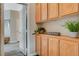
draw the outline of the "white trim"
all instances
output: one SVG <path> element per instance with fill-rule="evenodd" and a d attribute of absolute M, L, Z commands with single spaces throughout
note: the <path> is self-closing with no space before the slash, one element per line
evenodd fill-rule
<path fill-rule="evenodd" d="M 26 14 L 27 10 L 26 9 L 26 5 L 23 5 L 23 13 L 24 17 L 23 15 L 24 19 L 22 22 L 24 23 L 22 23 L 23 29 L 22 28 L 23 32 L 22 36 L 23 34 L 24 45 L 24 49 L 23 52 L 25 56 L 26 54 L 26 44 L 27 46 L 26 38 L 26 34 L 27 36 L 26 31 L 26 22 L 27 18 L 26 20 Z M 25 13 L 25 14 L 24 15 L 24 13 Z"/>
<path fill-rule="evenodd" d="M 27 55 L 31 54 L 30 53 L 30 43 L 29 45 L 30 41 L 30 29 L 29 31 L 30 27 L 30 17 L 29 19 L 30 15 L 29 14 L 30 10 L 29 12 L 30 8 L 30 4 L 27 4 Z"/>
<path fill-rule="evenodd" d="M 35 53 L 31 53 L 27 56 L 34 56 L 38 54 L 34 52 Z"/>
<path fill-rule="evenodd" d="M 27 30 L 27 33 L 28 33 L 28 40 L 27 40 L 27 44 L 28 44 L 28 51 L 27 51 L 27 55 L 30 55 L 31 54 L 32 55 L 32 54 L 36 54 L 34 49 L 36 48 L 34 46 L 33 36 L 32 34 L 34 29 L 33 27 L 33 25 L 36 25 L 34 23 L 32 24 L 32 22 L 34 19 L 32 20 L 33 17 L 32 16 L 33 16 L 33 13 L 30 12 L 34 12 L 32 11 L 32 7 L 33 5 L 32 4 L 29 4 L 27 5 L 27 19 L 29 20 L 27 21 L 27 26 L 29 27 L 27 28 L 28 30 Z M 32 18 L 31 17 L 32 17 Z M 32 27 L 32 28 L 31 27 Z M 33 29 L 32 28 L 33 28 Z M 33 41 L 33 42 L 32 41 Z M 33 44 L 33 45 L 32 44 Z M 34 52 L 34 53 L 33 53 Z"/>
<path fill-rule="evenodd" d="M 25 54 L 25 52 L 24 51 L 25 49 L 20 48 L 20 52 L 22 52 L 23 53 L 23 55 L 27 55 L 27 54 Z M 27 53 L 27 52 L 26 52 Z"/>

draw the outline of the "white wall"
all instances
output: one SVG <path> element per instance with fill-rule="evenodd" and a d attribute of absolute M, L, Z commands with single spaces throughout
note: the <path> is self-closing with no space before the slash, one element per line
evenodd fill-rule
<path fill-rule="evenodd" d="M 65 35 L 68 34 L 69 31 L 62 25 L 64 25 L 66 21 L 70 20 L 74 21 L 78 21 L 79 19 L 79 15 L 78 14 L 76 15 L 71 15 L 65 16 L 59 19 L 59 18 L 54 20 L 57 20 L 55 21 L 48 21 L 48 22 L 43 24 L 43 26 L 47 31 L 48 32 L 59 32 L 63 34 L 61 35 Z"/>
<path fill-rule="evenodd" d="M 13 27 L 12 29 L 15 28 L 16 25 L 15 25 L 15 22 L 14 19 L 17 19 L 19 23 L 19 20 L 20 20 L 19 16 L 21 14 L 21 11 L 22 11 L 22 5 L 13 3 L 10 4 L 10 3 L 6 3 L 4 4 L 4 20 L 10 20 L 10 26 Z M 8 30 L 9 28 L 7 28 L 7 26 L 4 29 L 5 29 L 5 33 L 4 32 L 6 38 L 6 36 L 10 36 L 12 33 L 14 33 L 14 32 L 11 32 L 10 34 L 9 30 Z M 14 39 L 11 40 L 16 41 Z M 11 24 L 11 21 L 13 24 Z M 13 13 L 15 13 L 14 15 Z M 17 13 L 19 13 L 18 15 Z M 13 21 L 12 18 L 13 18 Z M 15 11 L 13 12 L 13 11 Z M 10 29 L 11 30 L 11 28 Z M 14 31 L 12 30 L 12 31 Z M 16 14 L 17 14 L 17 15 Z M 12 15 L 12 16 L 11 15 Z M 14 23 L 13 22 L 14 22 Z M 11 25 L 12 25 L 12 26 Z M 18 29 L 19 29 L 19 28 Z"/>
<path fill-rule="evenodd" d="M 4 6 L 4 10 L 21 10 L 22 8 L 20 7 L 23 7 L 19 4 L 13 3 L 5 3 Z"/>
<path fill-rule="evenodd" d="M 18 28 L 18 24 L 17 23 L 19 23 L 20 17 L 20 13 L 21 12 L 17 11 L 12 10 L 11 13 L 10 18 L 11 16 L 10 21 L 10 39 L 11 37 L 10 42 L 15 42 L 20 41 L 16 38 L 18 37 L 17 34 Z M 17 21 L 18 21 L 19 22 L 17 22 Z"/>
<path fill-rule="evenodd" d="M 31 34 L 33 34 L 35 29 L 36 29 L 35 16 L 35 4 L 28 4 L 28 8 L 29 6 L 28 11 L 28 20 L 29 24 L 28 22 L 29 27 L 28 28 L 29 34 L 28 38 L 29 36 L 28 41 L 28 55 L 35 55 L 36 54 L 35 51 L 35 36 Z"/>
<path fill-rule="evenodd" d="M 6 37 L 10 37 L 10 29 L 9 20 L 5 21 L 4 22 L 4 36 Z"/>
<path fill-rule="evenodd" d="M 4 10 L 4 20 L 5 20 L 9 19 L 10 21 L 10 10 Z"/>
<path fill-rule="evenodd" d="M 4 36 L 6 37 L 10 37 L 10 28 L 8 24 L 8 23 L 10 20 L 10 10 L 4 10 Z"/>

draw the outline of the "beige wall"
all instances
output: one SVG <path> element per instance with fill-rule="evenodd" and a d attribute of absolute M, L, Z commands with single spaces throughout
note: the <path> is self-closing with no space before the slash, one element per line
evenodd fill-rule
<path fill-rule="evenodd" d="M 64 25 L 66 21 L 70 20 L 74 21 L 78 21 L 79 19 L 79 15 L 67 15 L 69 16 L 65 16 L 59 19 L 59 18 L 54 20 L 57 20 L 55 21 L 48 21 L 48 22 L 43 24 L 43 27 L 46 28 L 47 32 L 59 32 L 63 34 L 61 35 L 65 35 L 69 33 L 69 31 L 64 27 L 62 26 Z"/>

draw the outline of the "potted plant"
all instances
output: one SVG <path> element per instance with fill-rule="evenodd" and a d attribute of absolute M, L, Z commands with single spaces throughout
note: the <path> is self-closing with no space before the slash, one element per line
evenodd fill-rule
<path fill-rule="evenodd" d="M 65 27 L 70 31 L 68 35 L 72 37 L 77 37 L 78 36 L 79 28 L 79 21 L 68 21 L 65 23 Z"/>
<path fill-rule="evenodd" d="M 35 34 L 39 34 L 39 30 L 40 31 L 38 27 L 37 27 L 33 34 L 34 35 Z"/>
<path fill-rule="evenodd" d="M 33 34 L 33 35 L 36 34 L 44 34 L 46 32 L 45 28 L 41 27 L 37 27 Z"/>

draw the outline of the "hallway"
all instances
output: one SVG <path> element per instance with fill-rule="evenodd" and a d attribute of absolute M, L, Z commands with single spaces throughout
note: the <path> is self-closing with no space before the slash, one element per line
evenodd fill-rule
<path fill-rule="evenodd" d="M 25 56 L 21 53 L 23 52 L 20 52 L 19 47 L 19 42 L 14 42 L 16 43 L 11 43 L 7 44 L 4 46 L 5 56 Z"/>

